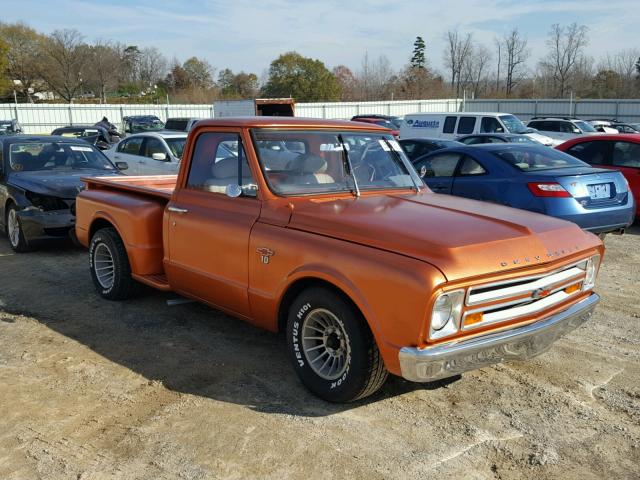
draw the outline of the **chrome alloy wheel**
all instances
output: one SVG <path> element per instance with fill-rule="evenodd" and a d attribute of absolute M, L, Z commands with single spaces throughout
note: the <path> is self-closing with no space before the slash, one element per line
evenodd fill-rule
<path fill-rule="evenodd" d="M 20 239 L 20 227 L 19 223 L 15 209 L 11 208 L 8 213 L 7 221 L 7 225 L 8 237 L 11 244 L 14 248 L 18 247 Z"/>
<path fill-rule="evenodd" d="M 99 243 L 94 250 L 93 259 L 93 266 L 97 280 L 104 289 L 108 289 L 112 287 L 114 283 L 114 274 L 115 267 L 112 253 L 105 243 Z"/>
<path fill-rule="evenodd" d="M 335 380 L 341 377 L 348 367 L 351 352 L 348 336 L 341 321 L 329 310 L 318 308 L 308 313 L 303 322 L 302 329 L 302 349 L 311 368 L 317 375 L 326 380 Z"/>

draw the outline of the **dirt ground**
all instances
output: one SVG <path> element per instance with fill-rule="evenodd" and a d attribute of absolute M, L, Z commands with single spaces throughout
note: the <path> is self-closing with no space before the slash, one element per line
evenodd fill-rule
<path fill-rule="evenodd" d="M 357 404 L 343 406 L 328 404 L 309 394 L 298 381 L 284 353 L 284 337 L 261 331 L 196 303 L 167 307 L 168 295 L 149 290 L 137 299 L 118 304 L 99 299 L 89 277 L 87 253 L 70 245 L 56 246 L 28 254 L 13 254 L 4 238 L 0 242 L 0 479 L 114 479 L 309 478 L 631 479 L 640 477 L 640 226 L 625 235 L 606 237 L 607 254 L 597 285 L 603 300 L 591 321 L 559 342 L 549 352 L 529 362 L 505 364 L 472 372 L 450 381 L 418 386 L 393 377 L 378 395 Z"/>

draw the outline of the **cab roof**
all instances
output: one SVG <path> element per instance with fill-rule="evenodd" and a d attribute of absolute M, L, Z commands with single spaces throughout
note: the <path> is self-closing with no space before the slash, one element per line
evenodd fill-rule
<path fill-rule="evenodd" d="M 247 128 L 289 128 L 312 129 L 328 128 L 331 129 L 341 129 L 388 132 L 389 129 L 369 123 L 341 120 L 332 120 L 311 118 L 289 117 L 268 117 L 255 116 L 251 117 L 230 117 L 215 119 L 207 119 L 198 121 L 196 128 L 207 127 L 224 127 Z"/>

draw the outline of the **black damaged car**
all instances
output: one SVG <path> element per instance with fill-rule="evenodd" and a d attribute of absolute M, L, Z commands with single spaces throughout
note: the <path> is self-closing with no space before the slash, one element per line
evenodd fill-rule
<path fill-rule="evenodd" d="M 82 140 L 58 136 L 0 136 L 0 227 L 4 228 L 12 248 L 17 252 L 24 252 L 33 248 L 41 241 L 72 236 L 75 223 L 74 209 L 76 196 L 82 190 L 84 185 L 80 178 L 86 176 L 100 176 L 121 174 L 117 168 L 127 168 L 123 165 L 115 166 L 100 150 Z"/>

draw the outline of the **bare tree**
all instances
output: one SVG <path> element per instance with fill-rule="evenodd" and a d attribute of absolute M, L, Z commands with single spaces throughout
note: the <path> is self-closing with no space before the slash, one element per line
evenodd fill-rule
<path fill-rule="evenodd" d="M 138 57 L 137 74 L 137 81 L 143 90 L 151 87 L 163 78 L 164 78 L 167 72 L 167 61 L 163 54 L 155 47 L 148 47 L 141 50 Z"/>
<path fill-rule="evenodd" d="M 370 62 L 368 53 L 364 55 L 361 69 L 357 75 L 357 80 L 361 92 L 360 96 L 362 100 L 381 100 L 386 98 L 390 91 L 389 86 L 394 76 L 394 72 L 391 66 L 389 59 L 384 55 L 380 55 L 376 60 Z"/>
<path fill-rule="evenodd" d="M 513 28 L 503 39 L 506 68 L 506 73 L 505 92 L 507 96 L 510 96 L 514 88 L 523 76 L 527 61 L 530 55 L 527 45 L 527 40 L 521 37 L 517 28 Z"/>
<path fill-rule="evenodd" d="M 83 38 L 77 30 L 64 29 L 55 31 L 42 42 L 41 56 L 39 74 L 51 90 L 70 103 L 81 90 L 83 81 L 82 76 L 82 71 L 88 59 L 88 46 L 82 42 Z"/>
<path fill-rule="evenodd" d="M 93 45 L 89 46 L 88 53 L 89 59 L 83 73 L 84 77 L 88 84 L 92 86 L 99 95 L 101 102 L 107 103 L 107 91 L 116 88 L 122 64 L 120 49 L 115 45 L 108 41 L 99 40 Z"/>
<path fill-rule="evenodd" d="M 547 58 L 542 63 L 545 70 L 552 75 L 556 92 L 558 96 L 563 97 L 565 94 L 572 75 L 576 66 L 579 61 L 588 42 L 587 35 L 588 30 L 586 26 L 574 23 L 568 26 L 562 26 L 558 24 L 554 24 L 551 28 L 547 42 L 549 48 L 549 52 Z"/>
<path fill-rule="evenodd" d="M 486 75 L 491 57 L 490 51 L 483 45 L 480 45 L 474 48 L 471 48 L 469 54 L 466 58 L 463 67 L 462 75 L 465 88 L 469 88 L 474 97 L 479 97 L 482 84 L 486 79 Z"/>
<path fill-rule="evenodd" d="M 456 97 L 460 95 L 462 79 L 462 71 L 469 55 L 472 49 L 472 35 L 468 34 L 462 38 L 457 29 L 448 31 L 446 35 L 447 45 L 444 54 L 445 64 L 450 71 L 451 87 L 454 89 Z"/>

